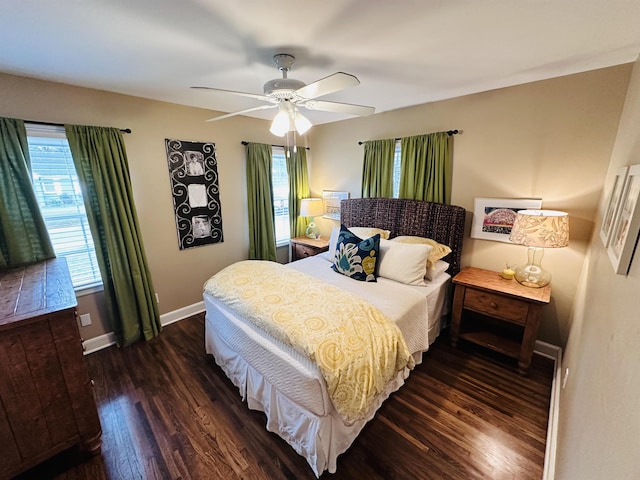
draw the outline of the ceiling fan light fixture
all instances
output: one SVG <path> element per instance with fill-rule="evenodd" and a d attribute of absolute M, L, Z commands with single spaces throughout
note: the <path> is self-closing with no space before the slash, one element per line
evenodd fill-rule
<path fill-rule="evenodd" d="M 281 107 L 279 111 L 276 115 L 273 120 L 270 128 L 270 132 L 275 135 L 281 137 L 285 135 L 289 131 L 291 123 L 290 121 L 289 112 L 282 108 Z"/>
<path fill-rule="evenodd" d="M 296 110 L 295 115 L 295 120 L 294 120 L 296 131 L 297 129 L 298 134 L 302 135 L 306 133 L 310 129 L 312 125 L 310 121 Z"/>

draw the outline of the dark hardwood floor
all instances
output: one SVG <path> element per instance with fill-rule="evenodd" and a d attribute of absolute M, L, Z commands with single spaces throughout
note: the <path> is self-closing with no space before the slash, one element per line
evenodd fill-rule
<path fill-rule="evenodd" d="M 18 478 L 94 479 L 314 479 L 314 475 L 304 459 L 276 435 L 265 431 L 265 415 L 250 410 L 242 403 L 237 390 L 203 350 L 204 315 L 200 314 L 165 327 L 162 334 L 152 341 L 123 349 L 112 347 L 86 357 L 95 386 L 103 432 L 102 454 L 85 459 L 72 449 L 33 469 Z M 328 479 L 542 479 L 548 413 L 553 369 L 553 361 L 535 355 L 528 377 L 522 377 L 515 372 L 515 362 L 492 356 L 463 344 L 452 350 L 444 333 L 408 379 L 404 387 L 390 397 L 347 452 L 339 457 L 337 474 L 323 474 Z"/>

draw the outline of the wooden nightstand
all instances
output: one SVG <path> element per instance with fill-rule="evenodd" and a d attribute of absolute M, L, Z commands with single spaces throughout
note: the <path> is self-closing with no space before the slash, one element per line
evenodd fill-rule
<path fill-rule="evenodd" d="M 516 280 L 504 280 L 498 272 L 469 267 L 454 277 L 455 290 L 450 333 L 452 346 L 456 346 L 459 338 L 489 348 L 518 360 L 518 371 L 522 374 L 526 374 L 531 363 L 531 359 L 541 317 L 542 306 L 550 302 L 551 289 L 549 285 L 542 288 L 534 288 L 522 286 Z"/>
<path fill-rule="evenodd" d="M 291 261 L 294 261 L 328 251 L 329 240 L 325 238 L 315 239 L 304 237 L 291 238 Z"/>

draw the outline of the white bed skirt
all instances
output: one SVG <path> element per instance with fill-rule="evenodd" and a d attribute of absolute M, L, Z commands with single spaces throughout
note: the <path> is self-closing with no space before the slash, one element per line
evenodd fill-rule
<path fill-rule="evenodd" d="M 337 465 L 337 457 L 348 449 L 368 421 L 372 419 L 378 409 L 389 396 L 403 385 L 410 372 L 406 369 L 398 373 L 382 393 L 375 401 L 366 417 L 350 426 L 345 425 L 340 416 L 330 404 L 326 414 L 318 415 L 301 406 L 276 389 L 268 380 L 234 350 L 214 326 L 216 322 L 229 321 L 229 316 L 222 312 L 223 307 L 206 300 L 207 310 L 205 329 L 205 340 L 206 352 L 213 355 L 216 362 L 239 390 L 241 396 L 247 403 L 249 408 L 265 412 L 267 419 L 266 427 L 268 431 L 276 433 L 292 446 L 297 453 L 306 459 L 317 478 L 326 470 L 335 474 Z M 422 354 L 414 354 L 420 362 Z"/>

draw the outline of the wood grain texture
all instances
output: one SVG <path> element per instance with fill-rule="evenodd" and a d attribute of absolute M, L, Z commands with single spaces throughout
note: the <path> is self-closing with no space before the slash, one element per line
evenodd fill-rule
<path fill-rule="evenodd" d="M 540 288 L 535 288 L 523 286 L 514 280 L 507 280 L 501 277 L 500 273 L 473 267 L 467 267 L 454 277 L 454 283 L 497 292 L 520 299 L 526 299 L 533 302 L 546 303 L 550 302 L 551 289 L 550 285 Z"/>
<path fill-rule="evenodd" d="M 94 479 L 315 479 L 306 461 L 278 436 L 265 431 L 265 414 L 249 410 L 236 389 L 204 351 L 204 315 L 200 314 L 165 327 L 162 335 L 148 342 L 121 349 L 110 347 L 87 357 L 98 403 L 103 430 L 102 455 L 87 459 L 70 450 L 19 478 Z M 542 475 L 553 362 L 535 355 L 527 377 L 519 376 L 505 361 L 465 347 L 452 349 L 444 333 L 408 379 L 406 385 L 390 397 L 347 452 L 339 457 L 337 474 L 324 474 L 321 478 L 350 479 L 541 479 Z"/>
<path fill-rule="evenodd" d="M 518 371 L 525 376 L 529 367 L 542 314 L 542 306 L 550 301 L 551 289 L 549 285 L 543 288 L 525 287 L 513 280 L 506 280 L 496 272 L 471 267 L 467 267 L 453 278 L 455 289 L 452 309 L 451 328 L 451 340 L 453 347 L 457 345 L 459 338 L 463 339 L 518 359 Z"/>
<path fill-rule="evenodd" d="M 297 237 L 291 239 L 291 256 L 293 261 L 317 255 L 328 250 L 328 246 L 329 240 L 325 238 L 317 239 L 312 239 L 305 237 Z"/>
<path fill-rule="evenodd" d="M 0 323 L 0 331 L 8 328 L 12 328 L 12 324 L 18 322 L 35 322 L 49 313 L 75 307 L 77 303 L 74 290 L 70 287 L 70 279 L 65 258 L 57 258 L 48 261 L 22 267 L 18 267 L 0 272 Z"/>
<path fill-rule="evenodd" d="M 100 422 L 80 342 L 75 312 L 76 299 L 65 259 L 55 259 L 37 264 L 6 271 L 0 274 L 0 407 L 0 479 L 21 472 L 76 444 L 89 451 L 98 449 L 100 444 Z"/>

